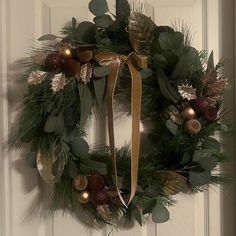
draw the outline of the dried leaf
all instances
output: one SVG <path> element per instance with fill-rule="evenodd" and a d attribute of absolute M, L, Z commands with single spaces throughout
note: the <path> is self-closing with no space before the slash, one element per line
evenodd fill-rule
<path fill-rule="evenodd" d="M 186 178 L 183 176 L 173 171 L 169 171 L 165 170 L 167 171 L 159 171 L 154 173 L 154 176 L 163 187 L 163 193 L 166 195 L 174 195 L 178 193 L 185 187 L 186 183 Z"/>
<path fill-rule="evenodd" d="M 41 177 L 46 183 L 53 184 L 59 179 L 62 174 L 64 170 L 65 164 L 65 159 L 57 152 L 59 151 L 54 149 L 52 154 L 43 154 L 39 151 L 37 155 L 37 166 L 39 173 Z"/>
<path fill-rule="evenodd" d="M 182 86 L 178 86 L 178 91 L 179 93 L 183 99 L 187 99 L 188 101 L 194 99 L 196 99 L 197 98 L 196 93 L 196 89 L 193 88 L 191 84 L 190 86 L 188 85 L 180 85 Z"/>
<path fill-rule="evenodd" d="M 208 87 L 208 91 L 207 91 L 206 95 L 212 97 L 210 96 L 215 96 L 220 98 L 222 95 L 227 84 L 228 84 L 228 80 L 226 79 L 219 79 L 217 80 Z"/>
<path fill-rule="evenodd" d="M 213 70 L 209 72 L 204 75 L 201 80 L 202 80 L 203 85 L 206 86 L 207 86 L 213 83 L 217 80 L 217 74 L 216 70 Z"/>
<path fill-rule="evenodd" d="M 129 38 L 132 46 L 135 51 L 140 54 L 147 54 L 149 50 L 151 34 L 152 32 L 156 27 L 155 23 L 151 20 L 151 18 L 137 12 L 134 12 L 130 15 L 129 20 Z"/>

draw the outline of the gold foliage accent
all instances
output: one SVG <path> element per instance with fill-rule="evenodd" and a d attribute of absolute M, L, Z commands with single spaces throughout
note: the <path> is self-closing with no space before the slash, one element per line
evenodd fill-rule
<path fill-rule="evenodd" d="M 154 176 L 157 180 L 163 187 L 163 194 L 168 195 L 174 195 L 178 193 L 183 190 L 183 189 L 186 185 L 186 178 L 183 176 L 173 171 L 169 171 L 165 170 L 163 171 L 159 171 L 154 173 Z"/>
<path fill-rule="evenodd" d="M 133 48 L 137 53 L 142 54 L 147 54 L 149 50 L 150 40 L 152 31 L 156 28 L 156 27 L 155 23 L 151 20 L 151 18 L 146 16 L 141 13 L 135 12 L 134 12 L 130 15 L 129 20 L 129 36 L 130 42 Z"/>

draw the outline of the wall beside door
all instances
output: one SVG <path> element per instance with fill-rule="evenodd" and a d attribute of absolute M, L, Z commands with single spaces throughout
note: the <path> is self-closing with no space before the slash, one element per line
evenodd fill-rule
<path fill-rule="evenodd" d="M 0 0 L 0 30 L 1 34 L 0 45 L 0 146 L 0 236 L 46 236 L 85 235 L 97 236 L 108 235 L 110 229 L 90 230 L 83 224 L 67 215 L 58 215 L 53 217 L 45 213 L 44 209 L 49 201 L 51 189 L 43 185 L 36 171 L 29 168 L 23 160 L 24 152 L 17 150 L 9 149 L 6 144 L 9 138 L 11 127 L 15 127 L 16 119 L 16 104 L 21 101 L 26 87 L 15 82 L 21 69 L 17 67 L 16 62 L 22 57 L 27 56 L 29 47 L 33 45 L 33 40 L 46 33 L 58 33 L 63 25 L 69 22 L 73 15 L 80 21 L 93 19 L 87 8 L 88 0 Z M 154 19 L 157 24 L 171 25 L 173 19 L 183 20 L 191 25 L 192 31 L 195 36 L 192 43 L 199 49 L 214 50 L 216 61 L 222 56 L 233 58 L 231 47 L 234 41 L 230 37 L 232 31 L 228 31 L 226 25 L 232 27 L 231 23 L 233 0 L 148 0 L 148 14 Z M 142 229 L 137 225 L 112 232 L 113 236 L 127 235 L 144 236 L 172 236 L 173 232 L 177 236 L 233 236 L 234 229 L 230 223 L 227 227 L 227 212 L 233 205 L 226 204 L 227 198 L 224 189 L 220 195 L 218 187 L 193 196 L 180 194 L 175 198 L 178 202 L 176 206 L 170 208 L 171 220 L 167 223 L 158 226 L 148 221 Z M 117 140 L 120 145 L 129 140 L 130 135 L 126 131 L 130 124 L 128 118 L 125 122 L 117 122 Z M 89 141 L 94 142 L 94 132 L 90 129 Z M 222 32 L 229 37 L 222 38 Z M 114 1 L 110 0 L 110 5 L 114 6 Z M 232 75 L 232 67 L 228 74 Z M 232 214 L 231 220 L 235 219 Z M 118 138 L 122 135 L 122 140 Z"/>

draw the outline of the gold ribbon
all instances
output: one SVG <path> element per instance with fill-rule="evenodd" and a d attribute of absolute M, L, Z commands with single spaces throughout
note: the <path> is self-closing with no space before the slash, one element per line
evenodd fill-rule
<path fill-rule="evenodd" d="M 102 66 L 106 65 L 110 65 L 111 72 L 108 76 L 107 85 L 108 113 L 108 122 L 109 140 L 115 178 L 115 183 L 119 197 L 123 205 L 127 206 L 132 200 L 135 195 L 137 187 L 138 175 L 139 156 L 140 140 L 140 122 L 141 106 L 142 88 L 142 84 L 140 72 L 140 69 L 147 68 L 147 56 L 139 55 L 133 52 L 128 56 L 119 55 L 119 54 L 111 52 L 104 52 L 96 55 L 95 60 Z M 115 148 L 114 124 L 113 111 L 113 103 L 114 93 L 117 81 L 120 65 L 122 62 L 127 64 L 130 71 L 132 83 L 131 104 L 132 126 L 131 151 L 131 188 L 129 200 L 127 205 L 121 194 L 118 183 L 118 178 L 116 157 Z"/>

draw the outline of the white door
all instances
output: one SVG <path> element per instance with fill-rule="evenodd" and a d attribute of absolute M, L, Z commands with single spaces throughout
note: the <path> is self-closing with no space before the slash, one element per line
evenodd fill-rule
<path fill-rule="evenodd" d="M 78 235 L 85 236 L 104 236 L 109 234 L 109 228 L 97 230 L 91 230 L 78 221 L 65 214 L 63 217 L 60 213 L 54 217 L 46 214 L 44 208 L 50 197 L 50 190 L 42 184 L 35 170 L 30 169 L 25 163 L 22 157 L 23 153 L 7 148 L 8 136 L 17 119 L 15 115 L 15 104 L 22 99 L 26 87 L 16 82 L 19 71 L 15 62 L 22 57 L 26 56 L 29 49 L 33 44 L 33 40 L 46 33 L 58 34 L 62 26 L 74 16 L 80 21 L 85 20 L 92 20 L 92 16 L 88 10 L 88 0 L 0 0 L 0 30 L 1 34 L 0 49 L 0 97 L 0 142 L 1 146 L 0 173 L 0 236 L 63 236 L 67 235 L 74 236 Z M 191 236 L 227 236 L 220 234 L 220 198 L 217 189 L 193 196 L 179 194 L 176 198 L 178 204 L 170 209 L 171 217 L 169 222 L 159 225 L 148 222 L 141 228 L 137 225 L 111 232 L 113 236 L 129 235 L 142 236 Z M 215 58 L 219 59 L 219 30 L 220 0 L 149 0 L 147 13 L 153 18 L 158 25 L 171 25 L 172 21 L 176 20 L 181 22 L 183 20 L 189 24 L 194 35 L 193 45 L 199 49 L 215 50 Z M 129 135 L 125 133 L 126 125 L 130 125 L 129 120 L 120 127 L 118 136 L 125 135 L 128 140 Z M 92 131 L 89 138 L 93 141 Z M 123 139 L 118 141 L 122 145 Z"/>

